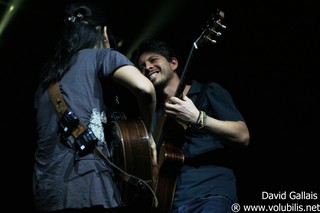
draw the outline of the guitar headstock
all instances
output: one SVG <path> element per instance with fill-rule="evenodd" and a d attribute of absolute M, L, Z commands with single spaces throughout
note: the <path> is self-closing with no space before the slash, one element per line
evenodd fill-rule
<path fill-rule="evenodd" d="M 194 49 L 198 49 L 198 47 L 207 42 L 216 43 L 216 41 L 214 38 L 214 36 L 218 37 L 222 35 L 222 33 L 218 31 L 218 27 L 225 28 L 227 27 L 221 24 L 221 23 L 224 17 L 224 12 L 220 10 L 217 10 L 216 14 L 213 15 L 211 19 L 207 22 L 207 26 L 206 27 L 198 38 L 193 44 L 182 73 L 181 72 L 180 79 L 180 83 L 175 95 L 177 97 L 181 97 L 182 94 L 185 86 L 187 77 L 186 77 L 188 69 L 189 63 L 192 57 Z"/>
<path fill-rule="evenodd" d="M 193 44 L 194 48 L 198 49 L 199 46 L 207 42 L 216 43 L 215 37 L 218 37 L 222 35 L 218 28 L 222 28 L 225 29 L 226 27 L 226 26 L 221 24 L 223 19 L 224 19 L 224 12 L 220 10 L 217 10 L 215 14 L 214 13 L 209 21 L 208 21 L 206 26 L 202 33 L 199 37 Z"/>

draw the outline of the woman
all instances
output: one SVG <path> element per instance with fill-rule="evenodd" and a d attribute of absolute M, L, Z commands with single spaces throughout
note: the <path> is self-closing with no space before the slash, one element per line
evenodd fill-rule
<path fill-rule="evenodd" d="M 137 101 L 141 117 L 146 126 L 147 130 L 151 133 L 156 100 L 155 91 L 151 82 L 123 55 L 114 49 L 110 48 L 110 44 L 104 20 L 98 11 L 91 5 L 80 3 L 74 3 L 67 6 L 64 12 L 63 31 L 52 59 L 48 61 L 42 76 L 41 82 L 35 95 L 35 102 L 37 129 L 37 135 L 33 179 L 34 202 L 36 211 L 41 212 L 88 212 L 92 211 L 111 212 L 117 212 L 121 210 L 122 202 L 118 187 L 114 181 L 114 172 L 108 163 L 92 152 L 79 156 L 72 135 L 65 136 L 58 124 L 59 118 L 48 94 L 48 87 L 53 83 L 59 83 L 61 92 L 66 103 L 79 120 L 91 129 L 98 141 L 96 147 L 107 156 L 111 155 L 105 143 L 103 126 L 107 119 L 108 110 L 104 101 L 104 88 L 113 89 L 104 84 L 109 81 L 113 81 L 132 92 Z M 155 150 L 153 138 L 150 133 L 149 135 L 153 150 Z"/>

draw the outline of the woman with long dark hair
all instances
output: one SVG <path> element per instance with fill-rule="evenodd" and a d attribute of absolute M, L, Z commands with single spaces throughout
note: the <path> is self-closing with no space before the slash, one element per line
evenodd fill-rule
<path fill-rule="evenodd" d="M 35 96 L 35 102 L 37 129 L 37 135 L 33 179 L 33 187 L 35 210 L 39 212 L 117 212 L 121 210 L 122 202 L 119 189 L 114 181 L 114 171 L 107 162 L 102 159 L 90 149 L 84 154 L 79 155 L 79 143 L 76 147 L 74 136 L 66 134 L 65 128 L 72 126 L 72 122 L 79 120 L 89 129 L 94 136 L 95 147 L 106 156 L 110 157 L 110 151 L 106 145 L 104 129 L 104 125 L 107 121 L 108 109 L 105 104 L 103 91 L 107 88 L 113 90 L 105 83 L 114 82 L 128 89 L 136 98 L 141 117 L 146 127 L 147 131 L 151 133 L 156 100 L 155 91 L 152 84 L 133 64 L 130 60 L 111 46 L 104 20 L 100 13 L 91 5 L 80 3 L 74 3 L 67 6 L 64 12 L 62 34 L 56 46 L 55 52 L 47 64 L 41 76 L 41 81 Z M 63 98 L 72 113 L 64 116 L 71 116 L 71 125 L 68 124 L 70 117 L 60 118 L 48 93 L 48 88 L 57 82 Z M 150 144 L 154 143 L 152 134 L 149 134 Z"/>

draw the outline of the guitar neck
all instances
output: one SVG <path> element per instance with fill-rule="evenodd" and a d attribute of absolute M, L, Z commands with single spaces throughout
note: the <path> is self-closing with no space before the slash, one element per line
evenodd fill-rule
<path fill-rule="evenodd" d="M 163 143 L 167 135 L 166 134 L 165 127 L 170 126 L 172 126 L 173 122 L 172 117 L 171 119 L 163 115 L 159 117 L 156 134 L 155 133 L 157 144 L 157 150 L 159 151 L 161 146 Z M 180 81 L 177 89 L 175 95 L 175 97 L 181 98 L 183 94 L 184 88 L 186 84 L 187 80 L 187 72 L 188 74 L 189 63 L 192 57 L 193 51 L 193 47 L 192 47 L 188 57 L 187 61 L 183 70 L 180 77 Z"/>
<path fill-rule="evenodd" d="M 193 44 L 188 56 L 185 66 L 182 72 L 180 77 L 180 81 L 179 85 L 175 94 L 175 96 L 180 98 L 182 96 L 187 79 L 188 75 L 188 71 L 191 59 L 193 55 L 194 50 L 199 48 L 201 46 L 208 42 L 214 44 L 217 42 L 214 38 L 214 35 L 218 37 L 222 35 L 221 32 L 217 31 L 218 26 L 219 27 L 226 28 L 226 26 L 222 25 L 221 22 L 224 17 L 224 12 L 220 10 L 217 10 L 215 14 L 211 17 L 211 20 L 207 22 L 207 27 L 203 30 L 201 34 Z"/>
<path fill-rule="evenodd" d="M 175 94 L 175 97 L 179 97 L 180 98 L 183 94 L 184 88 L 187 82 L 188 77 L 189 65 L 192 57 L 193 55 L 194 47 L 193 45 L 190 51 L 184 68 L 181 74 L 180 78 L 180 82 Z"/>

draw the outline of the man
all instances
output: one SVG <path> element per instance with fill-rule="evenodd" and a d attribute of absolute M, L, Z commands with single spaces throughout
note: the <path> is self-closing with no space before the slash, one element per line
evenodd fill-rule
<path fill-rule="evenodd" d="M 154 136 L 157 144 L 159 173 L 157 191 L 160 208 L 169 209 L 174 213 L 217 212 L 231 212 L 231 205 L 237 201 L 236 178 L 228 154 L 228 148 L 233 145 L 240 145 L 247 146 L 250 138 L 249 131 L 243 117 L 236 107 L 228 91 L 215 82 L 211 82 L 204 84 L 194 81 L 184 85 L 182 94 L 176 94 L 180 84 L 179 69 L 179 61 L 171 47 L 163 41 L 149 39 L 142 42 L 138 48 L 133 52 L 132 59 L 144 75 L 148 77 L 155 87 L 157 95 L 157 114 L 159 118 L 165 115 L 164 123 L 155 118 Z M 161 154 L 164 146 L 167 152 L 172 146 L 165 147 L 169 137 L 171 144 L 182 151 L 181 156 L 178 151 L 174 155 L 182 165 L 177 162 L 177 179 L 172 175 L 176 170 L 171 168 L 172 162 L 166 163 L 166 155 Z M 174 193 L 171 207 L 170 193 L 162 193 L 163 187 L 162 182 L 170 183 L 170 181 L 162 181 L 163 174 L 169 175 L 176 184 L 172 186 Z M 166 119 L 173 119 L 183 127 L 183 133 L 173 130 L 172 125 L 166 126 Z M 174 139 L 179 133 L 183 139 L 181 144 L 176 143 Z M 170 207 L 166 206 L 163 202 L 169 203 Z M 167 194 L 162 201 L 162 194 Z"/>

